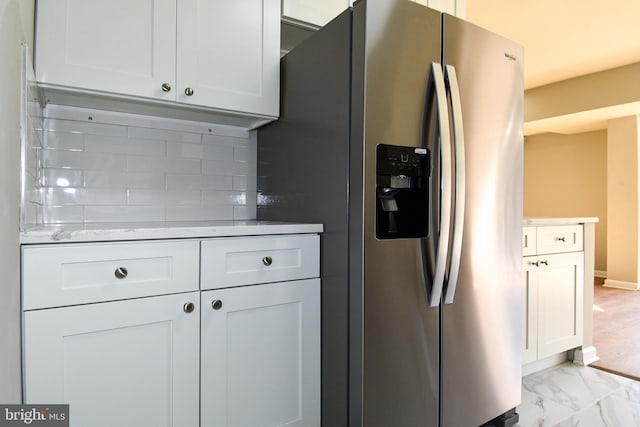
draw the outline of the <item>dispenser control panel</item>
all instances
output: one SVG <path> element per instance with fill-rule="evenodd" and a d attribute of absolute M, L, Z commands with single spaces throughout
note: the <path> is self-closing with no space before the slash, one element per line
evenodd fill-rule
<path fill-rule="evenodd" d="M 425 148 L 381 144 L 377 145 L 376 160 L 376 237 L 380 239 L 409 238 L 418 238 L 427 237 L 429 230 L 429 186 L 430 164 L 429 150 Z"/>

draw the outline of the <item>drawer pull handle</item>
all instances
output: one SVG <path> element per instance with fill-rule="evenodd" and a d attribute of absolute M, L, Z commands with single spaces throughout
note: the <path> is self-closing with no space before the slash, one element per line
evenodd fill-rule
<path fill-rule="evenodd" d="M 539 262 L 537 261 L 530 261 L 529 264 L 537 267 L 539 264 Z"/>
<path fill-rule="evenodd" d="M 185 313 L 192 313 L 195 309 L 195 304 L 191 302 L 188 302 L 183 305 L 183 309 Z"/>
<path fill-rule="evenodd" d="M 559 241 L 564 242 L 565 242 L 565 237 L 557 237 L 556 239 Z"/>
<path fill-rule="evenodd" d="M 269 266 L 272 265 L 273 260 L 272 257 L 268 256 L 266 256 L 262 258 L 262 262 L 265 266 Z"/>
<path fill-rule="evenodd" d="M 548 261 L 544 260 L 542 260 L 538 262 L 542 265 L 547 265 L 548 267 Z"/>
<path fill-rule="evenodd" d="M 214 311 L 215 310 L 219 310 L 222 308 L 223 304 L 221 300 L 217 300 L 217 299 L 212 301 L 211 305 Z"/>
<path fill-rule="evenodd" d="M 122 279 L 126 278 L 128 274 L 128 270 L 125 268 L 123 267 L 119 267 L 115 270 L 114 274 L 117 279 Z"/>

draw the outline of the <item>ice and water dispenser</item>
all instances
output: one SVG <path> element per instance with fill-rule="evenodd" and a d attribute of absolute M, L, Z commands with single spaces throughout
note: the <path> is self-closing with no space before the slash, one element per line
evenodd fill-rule
<path fill-rule="evenodd" d="M 412 238 L 428 237 L 429 229 L 429 178 L 430 164 L 429 151 L 425 148 L 410 147 L 379 144 L 377 150 L 376 164 L 377 170 L 376 175 L 376 238 L 381 239 Z"/>

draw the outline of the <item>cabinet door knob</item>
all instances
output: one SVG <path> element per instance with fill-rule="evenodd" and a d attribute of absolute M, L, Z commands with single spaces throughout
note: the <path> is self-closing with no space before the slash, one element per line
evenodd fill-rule
<path fill-rule="evenodd" d="M 195 309 L 195 304 L 191 302 L 188 302 L 183 305 L 183 311 L 186 313 L 192 313 Z"/>
<path fill-rule="evenodd" d="M 170 92 L 171 90 L 171 85 L 168 83 L 163 83 L 161 86 L 162 91 L 165 92 Z"/>
<path fill-rule="evenodd" d="M 221 300 L 217 300 L 217 299 L 212 301 L 211 305 L 214 311 L 215 310 L 219 310 L 222 308 L 223 304 Z"/>
<path fill-rule="evenodd" d="M 194 94 L 194 90 L 192 88 L 188 87 L 185 90 L 185 95 L 190 96 L 192 96 Z"/>
<path fill-rule="evenodd" d="M 117 267 L 114 273 L 114 274 L 117 279 L 122 279 L 126 278 L 128 274 L 128 270 L 126 268 L 122 267 Z"/>
<path fill-rule="evenodd" d="M 557 237 L 556 239 L 559 241 L 565 242 L 565 237 Z"/>
<path fill-rule="evenodd" d="M 266 256 L 262 258 L 262 263 L 266 266 L 270 266 L 272 264 L 273 260 L 270 256 Z"/>
<path fill-rule="evenodd" d="M 539 265 L 538 261 L 530 261 L 529 264 L 537 267 Z"/>
<path fill-rule="evenodd" d="M 548 261 L 544 260 L 542 260 L 538 262 L 542 265 L 547 265 L 548 267 Z"/>

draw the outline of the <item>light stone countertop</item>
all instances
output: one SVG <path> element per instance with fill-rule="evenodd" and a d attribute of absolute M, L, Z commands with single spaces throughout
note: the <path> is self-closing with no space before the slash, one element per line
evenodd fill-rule
<path fill-rule="evenodd" d="M 156 239 L 191 238 L 246 236 L 305 233 L 319 233 L 323 231 L 323 224 L 306 224 L 298 223 L 250 220 L 234 221 L 226 221 L 146 222 L 130 223 L 90 223 L 35 225 L 26 227 L 20 234 L 20 244 L 62 243 L 133 240 Z"/>
<path fill-rule="evenodd" d="M 599 218 L 595 217 L 529 217 L 523 219 L 523 225 L 527 226 L 528 225 L 532 226 L 545 225 L 570 225 L 574 224 L 595 223 L 599 222 Z"/>

